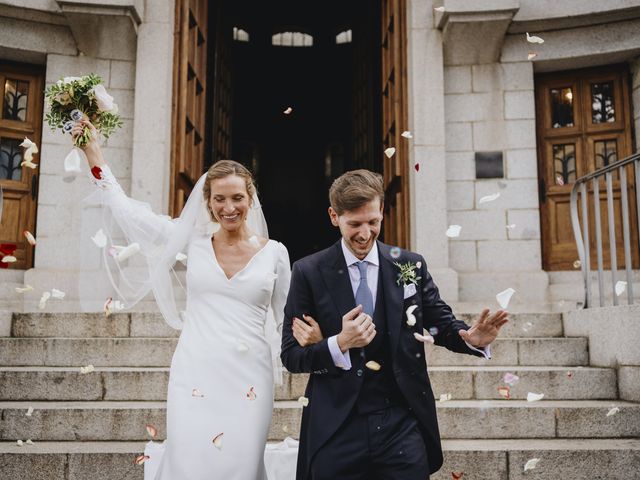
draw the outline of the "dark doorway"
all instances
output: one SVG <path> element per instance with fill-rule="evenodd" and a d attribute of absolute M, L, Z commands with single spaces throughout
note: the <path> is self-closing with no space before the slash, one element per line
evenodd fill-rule
<path fill-rule="evenodd" d="M 259 193 L 272 238 L 284 243 L 288 248 L 292 261 L 326 247 L 339 237 L 338 231 L 331 226 L 327 213 L 329 187 L 334 179 L 345 171 L 357 168 L 368 168 L 382 173 L 380 72 L 380 5 L 378 0 L 327 0 L 314 2 L 234 0 L 218 3 L 210 9 L 209 39 L 217 39 L 210 47 L 209 76 L 214 93 L 209 115 L 212 123 L 208 163 L 221 157 L 215 145 L 222 126 L 216 124 L 217 117 L 229 118 L 229 125 L 222 129 L 230 141 L 230 157 L 248 166 L 256 176 Z M 230 101 L 219 102 L 226 95 L 215 91 L 227 89 L 231 84 Z M 230 81 L 220 82 L 215 75 L 229 75 Z M 216 110 L 222 108 L 229 110 L 221 117 Z"/>

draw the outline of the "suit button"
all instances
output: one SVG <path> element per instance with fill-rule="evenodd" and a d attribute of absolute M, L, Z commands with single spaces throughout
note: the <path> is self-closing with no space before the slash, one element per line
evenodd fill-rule
<path fill-rule="evenodd" d="M 363 375 L 363 371 L 362 369 L 358 369 L 356 373 L 357 376 L 360 377 Z"/>
<path fill-rule="evenodd" d="M 365 357 L 365 353 L 363 349 L 360 353 L 360 357 L 363 358 Z"/>

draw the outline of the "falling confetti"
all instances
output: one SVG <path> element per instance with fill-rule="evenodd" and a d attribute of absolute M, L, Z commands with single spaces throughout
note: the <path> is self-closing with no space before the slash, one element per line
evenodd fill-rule
<path fill-rule="evenodd" d="M 573 379 L 573 375 L 574 375 L 572 371 L 568 371 L 566 374 L 567 377 L 571 379 L 572 377 Z"/>
<path fill-rule="evenodd" d="M 565 184 L 564 180 L 562 176 L 558 175 L 557 177 L 556 175 L 556 184 L 560 186 L 563 186 Z"/>
<path fill-rule="evenodd" d="M 506 228 L 509 230 L 512 230 L 516 228 L 516 224 L 509 224 L 507 226 L 506 224 Z"/>
<path fill-rule="evenodd" d="M 224 433 L 219 433 L 213 438 L 212 442 L 216 448 L 218 448 L 220 451 L 222 448 L 222 442 Z"/>
<path fill-rule="evenodd" d="M 397 259 L 399 258 L 401 254 L 401 250 L 400 248 L 396 246 L 397 247 L 392 247 L 390 251 L 390 254 L 393 259 Z"/>
<path fill-rule="evenodd" d="M 450 393 L 444 393 L 446 394 L 441 394 L 439 399 L 440 401 L 441 402 L 445 402 L 451 400 L 452 396 Z"/>
<path fill-rule="evenodd" d="M 99 229 L 91 239 L 94 243 L 94 244 L 100 248 L 104 248 L 106 246 L 107 240 L 107 239 L 102 229 Z"/>
<path fill-rule="evenodd" d="M 119 250 L 116 259 L 118 262 L 122 262 L 126 260 L 139 252 L 140 252 L 140 246 L 136 241 Z"/>
<path fill-rule="evenodd" d="M 537 53 L 533 52 L 529 52 L 527 58 L 528 60 L 532 60 L 537 57 Z"/>
<path fill-rule="evenodd" d="M 256 400 L 257 396 L 257 395 L 254 390 L 254 389 L 253 385 L 249 390 L 246 396 L 250 401 L 252 401 Z"/>
<path fill-rule="evenodd" d="M 176 255 L 176 261 L 178 261 L 186 265 L 187 257 L 187 255 L 181 252 L 178 252 Z"/>
<path fill-rule="evenodd" d="M 416 263 L 416 268 L 419 269 L 422 267 L 422 263 L 423 262 L 419 261 L 417 262 Z"/>
<path fill-rule="evenodd" d="M 64 168 L 65 172 L 72 173 L 80 173 L 81 171 L 80 166 L 83 160 L 80 153 L 80 150 L 74 147 L 67 155 L 64 160 Z"/>
<path fill-rule="evenodd" d="M 387 157 L 387 158 L 391 158 L 395 154 L 396 150 L 394 147 L 390 147 L 386 149 L 385 148 L 384 152 Z"/>
<path fill-rule="evenodd" d="M 454 238 L 459 237 L 461 230 L 462 227 L 459 225 L 450 225 L 447 230 L 446 232 L 446 236 L 450 238 Z"/>
<path fill-rule="evenodd" d="M 150 457 L 146 455 L 142 454 L 136 457 L 133 462 L 135 466 L 136 465 L 141 465 L 145 463 L 146 461 L 150 459 Z"/>
<path fill-rule="evenodd" d="M 507 288 L 507 289 L 501 292 L 496 295 L 496 299 L 498 303 L 501 307 L 502 309 L 506 309 L 508 307 L 510 300 L 515 292 L 516 291 L 512 288 Z"/>
<path fill-rule="evenodd" d="M 620 408 L 618 407 L 613 407 L 607 412 L 606 417 L 614 416 L 615 415 L 620 412 Z"/>
<path fill-rule="evenodd" d="M 620 296 L 625 291 L 627 286 L 627 282 L 625 281 L 617 281 L 615 285 L 615 292 L 616 296 Z"/>
<path fill-rule="evenodd" d="M 34 154 L 38 153 L 38 148 L 36 144 L 26 137 L 25 137 L 23 142 L 19 145 L 25 149 L 23 157 L 25 161 L 22 163 L 31 163 L 33 159 Z"/>
<path fill-rule="evenodd" d="M 418 172 L 419 172 L 420 168 L 420 164 L 419 163 L 415 163 L 414 166 L 415 171 Z"/>
<path fill-rule="evenodd" d="M 23 233 L 23 234 L 27 240 L 30 245 L 35 246 L 36 244 L 36 240 L 32 233 L 26 230 Z"/>
<path fill-rule="evenodd" d="M 459 480 L 463 478 L 464 472 L 451 472 L 452 476 L 452 480 Z"/>
<path fill-rule="evenodd" d="M 243 353 L 248 351 L 249 350 L 249 346 L 246 343 L 239 341 L 236 344 L 236 350 Z"/>
<path fill-rule="evenodd" d="M 439 6 L 441 7 L 435 7 L 434 10 L 438 12 L 445 12 L 445 7 L 443 6 Z"/>
<path fill-rule="evenodd" d="M 435 342 L 434 338 L 430 335 L 422 335 L 416 332 L 414 334 L 414 338 L 419 341 L 423 343 L 427 343 L 434 344 Z"/>
<path fill-rule="evenodd" d="M 81 367 L 80 368 L 80 373 L 82 374 L 86 374 L 91 373 L 95 371 L 95 367 L 91 364 L 89 364 L 89 365 Z"/>
<path fill-rule="evenodd" d="M 298 398 L 298 403 L 302 405 L 303 407 L 307 407 L 309 404 L 309 399 L 306 397 L 302 396 Z"/>
<path fill-rule="evenodd" d="M 481 204 L 491 202 L 495 200 L 500 197 L 500 193 L 498 192 L 495 193 L 491 195 L 481 197 L 479 201 L 478 200 L 478 204 Z"/>
<path fill-rule="evenodd" d="M 24 444 L 22 440 L 17 440 L 17 446 L 22 447 Z"/>
<path fill-rule="evenodd" d="M 377 362 L 372 360 L 370 361 L 368 361 L 365 365 L 365 367 L 373 371 L 378 371 L 381 369 L 381 365 Z"/>
<path fill-rule="evenodd" d="M 513 386 L 518 383 L 519 379 L 520 378 L 516 375 L 509 372 L 506 372 L 503 378 L 503 382 L 507 384 L 508 385 Z"/>
<path fill-rule="evenodd" d="M 573 264 L 574 269 L 578 269 L 581 268 L 581 261 L 579 260 L 575 260 Z"/>
<path fill-rule="evenodd" d="M 145 428 L 149 436 L 153 438 L 156 438 L 158 431 L 156 427 L 150 424 L 146 424 Z"/>
<path fill-rule="evenodd" d="M 23 287 L 15 287 L 15 291 L 18 293 L 23 293 L 34 290 L 34 288 L 30 285 L 27 284 Z"/>
<path fill-rule="evenodd" d="M 284 425 L 283 427 L 282 425 L 282 429 L 284 433 L 288 433 L 289 432 L 289 428 L 288 425 Z"/>
<path fill-rule="evenodd" d="M 39 301 L 39 307 L 40 309 L 44 309 L 46 305 L 47 300 L 51 297 L 51 293 L 47 291 L 43 293 Z"/>
<path fill-rule="evenodd" d="M 412 305 L 407 308 L 406 313 L 407 318 L 406 323 L 407 325 L 411 327 L 415 325 L 416 325 L 416 318 L 413 312 L 418 306 L 416 305 Z"/>
<path fill-rule="evenodd" d="M 533 402 L 541 400 L 544 396 L 544 394 L 542 393 L 537 394 L 539 393 L 528 392 L 527 397 L 527 401 L 529 402 Z"/>
<path fill-rule="evenodd" d="M 502 387 L 498 387 L 498 392 L 500 396 L 506 399 L 510 399 L 510 387 L 506 386 L 500 386 Z"/>
<path fill-rule="evenodd" d="M 409 131 L 405 131 L 401 133 L 401 136 L 408 139 L 413 138 L 413 136 L 411 132 Z"/>
<path fill-rule="evenodd" d="M 544 41 L 541 37 L 533 35 L 530 35 L 527 31 L 526 33 L 526 37 L 528 42 L 531 43 L 540 44 L 544 43 Z"/>
<path fill-rule="evenodd" d="M 26 413 L 25 412 L 25 416 L 31 417 L 34 411 L 34 409 L 33 407 L 29 407 Z"/>
<path fill-rule="evenodd" d="M 27 439 L 25 443 L 28 445 L 34 445 L 34 443 L 31 439 Z"/>
<path fill-rule="evenodd" d="M 62 299 L 65 297 L 66 293 L 62 291 L 54 288 L 51 291 L 51 297 L 57 299 Z"/>
<path fill-rule="evenodd" d="M 524 472 L 525 472 L 529 470 L 535 469 L 537 465 L 540 460 L 540 458 L 531 458 L 533 459 L 528 460 L 525 465 L 524 468 Z"/>
<path fill-rule="evenodd" d="M 290 107 L 288 107 L 282 112 L 286 115 L 287 115 L 291 114 L 293 110 L 292 107 L 288 106 Z"/>
<path fill-rule="evenodd" d="M 15 256 L 11 255 L 6 255 L 5 257 L 4 255 L 0 261 L 4 263 L 14 263 L 18 260 L 17 259 Z"/>
<path fill-rule="evenodd" d="M 192 391 L 192 397 L 200 398 L 204 398 L 204 394 L 201 393 L 199 389 L 195 388 Z"/>

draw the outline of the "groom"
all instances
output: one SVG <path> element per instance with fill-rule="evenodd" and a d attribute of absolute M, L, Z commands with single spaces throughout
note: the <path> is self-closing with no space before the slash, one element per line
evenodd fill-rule
<path fill-rule="evenodd" d="M 426 369 L 423 344 L 414 335 L 432 333 L 436 344 L 456 352 L 490 358 L 489 346 L 507 320 L 505 311 L 499 311 L 491 317 L 486 309 L 472 328 L 455 318 L 449 306 L 442 300 L 422 256 L 377 242 L 383 216 L 384 189 L 381 176 L 365 169 L 344 173 L 331 185 L 329 214 L 333 225 L 340 228 L 342 239 L 327 249 L 295 262 L 285 312 L 281 356 L 284 366 L 292 373 L 311 373 L 306 392 L 309 403 L 303 412 L 296 480 L 423 480 L 440 468 L 443 462 L 434 399 Z M 294 335 L 305 338 L 312 330 L 314 319 L 326 337 L 317 343 L 300 346 Z"/>

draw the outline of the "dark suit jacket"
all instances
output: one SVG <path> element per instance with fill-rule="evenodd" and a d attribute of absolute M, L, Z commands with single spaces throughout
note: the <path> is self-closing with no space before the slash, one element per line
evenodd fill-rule
<path fill-rule="evenodd" d="M 298 460 L 297 480 L 306 480 L 314 455 L 344 421 L 353 408 L 364 377 L 355 375 L 363 360 L 357 355 L 351 355 L 352 368 L 347 371 L 338 368 L 334 365 L 326 339 L 341 332 L 343 315 L 356 306 L 340 240 L 333 246 L 295 262 L 293 266 L 290 290 L 285 308 L 281 358 L 285 367 L 292 373 L 311 373 L 306 392 L 309 404 L 303 411 Z M 423 333 L 423 328 L 436 327 L 435 344 L 456 352 L 482 356 L 477 352 L 469 349 L 457 332 L 470 327 L 463 322 L 456 320 L 450 308 L 442 299 L 421 255 L 401 249 L 399 258 L 392 258 L 389 245 L 378 242 L 381 274 L 393 374 L 401 393 L 418 420 L 427 450 L 431 474 L 439 469 L 443 461 L 436 415 L 435 402 L 425 364 L 423 345 L 414 338 L 414 332 Z M 302 318 L 303 313 L 312 316 L 320 325 L 324 338 L 321 342 L 302 348 L 292 335 L 292 317 Z M 404 288 L 396 282 L 400 271 L 394 262 L 420 264 L 416 294 L 403 300 Z M 407 326 L 405 311 L 411 305 L 419 306 L 414 311 L 417 321 L 414 327 Z"/>

